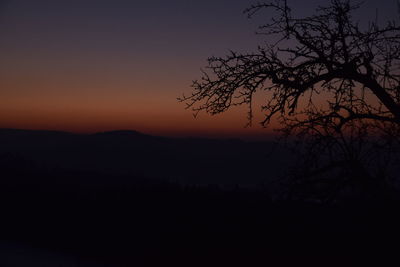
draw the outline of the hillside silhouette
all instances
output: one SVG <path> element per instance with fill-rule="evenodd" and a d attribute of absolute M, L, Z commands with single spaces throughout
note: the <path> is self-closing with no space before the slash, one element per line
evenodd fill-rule
<path fill-rule="evenodd" d="M 277 152 L 272 142 L 247 142 L 236 139 L 225 140 L 194 138 L 170 138 L 146 135 L 135 131 L 116 131 L 91 134 L 76 134 L 52 131 L 39 131 L 0 129 L 0 156 L 4 160 L 23 159 L 37 169 L 89 172 L 117 175 L 130 175 L 148 177 L 187 184 L 254 185 L 264 183 L 277 176 L 288 156 L 287 152 L 281 151 Z M 269 167 L 266 171 L 263 165 L 264 161 L 269 161 Z M 273 151 L 275 156 L 270 156 Z"/>
<path fill-rule="evenodd" d="M 264 161 L 265 151 L 271 148 L 272 143 L 254 143 L 237 140 L 219 140 L 190 138 L 178 139 L 151 136 L 131 131 L 118 131 L 85 135 L 60 132 L 2 129 L 0 133 L 1 156 L 0 205 L 2 217 L 0 224 L 0 264 L 7 266 L 7 260 L 17 266 L 46 266 L 65 263 L 73 258 L 71 266 L 157 266 L 166 262 L 188 266 L 221 265 L 245 265 L 267 261 L 271 263 L 290 266 L 302 260 L 322 260 L 334 253 L 331 264 L 356 261 L 368 251 L 376 252 L 374 244 L 396 240 L 400 221 L 397 216 L 398 202 L 349 202 L 334 204 L 326 204 L 275 199 L 267 182 L 260 186 L 249 186 L 273 178 L 269 169 L 286 167 L 278 161 Z M 101 265 L 91 265 L 84 262 L 95 262 Z M 257 160 L 265 162 L 257 165 Z"/>

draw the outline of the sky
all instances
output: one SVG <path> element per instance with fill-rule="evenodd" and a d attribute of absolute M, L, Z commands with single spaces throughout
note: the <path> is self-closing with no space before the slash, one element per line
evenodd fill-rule
<path fill-rule="evenodd" d="M 243 14 L 243 9 L 258 1 L 244 0 L 205 0 L 199 1 L 171 0 L 0 0 L 0 128 L 45 129 L 87 133 L 112 130 L 129 129 L 155 135 L 176 136 L 233 137 L 248 138 L 270 136 L 275 125 L 266 129 L 256 124 L 263 119 L 257 105 L 254 127 L 246 128 L 246 109 L 236 108 L 220 115 L 212 116 L 202 113 L 195 119 L 191 111 L 185 109 L 185 105 L 177 101 L 178 96 L 191 93 L 191 82 L 201 76 L 200 69 L 206 65 L 206 59 L 211 56 L 224 56 L 229 50 L 242 51 L 251 51 L 267 40 L 262 36 L 254 35 L 258 25 L 263 21 L 262 15 L 250 20 Z M 366 0 L 360 18 L 366 21 L 378 14 L 378 19 L 396 16 L 396 0 Z M 294 12 L 300 15 L 308 14 L 313 11 L 316 5 L 328 2 L 323 0 L 289 1 Z"/>

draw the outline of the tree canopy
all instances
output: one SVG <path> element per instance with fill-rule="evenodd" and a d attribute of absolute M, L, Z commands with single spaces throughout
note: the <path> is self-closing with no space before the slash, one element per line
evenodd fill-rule
<path fill-rule="evenodd" d="M 261 123 L 266 126 L 273 117 L 286 121 L 291 118 L 302 125 L 333 120 L 338 128 L 353 120 L 375 120 L 400 124 L 400 29 L 394 21 L 388 21 L 386 25 L 380 26 L 374 22 L 362 26 L 351 16 L 361 5 L 348 0 L 331 0 L 330 6 L 317 8 L 315 15 L 298 19 L 293 16 L 290 8 L 285 0 L 278 0 L 273 2 L 256 4 L 246 10 L 247 15 L 251 17 L 265 9 L 273 9 L 275 15 L 259 28 L 259 33 L 278 38 L 277 42 L 260 45 L 256 52 L 246 54 L 233 52 L 224 57 L 212 57 L 208 59 L 208 65 L 200 80 L 194 81 L 192 94 L 179 99 L 195 112 L 204 111 L 213 114 L 222 113 L 232 106 L 245 104 L 249 106 L 249 119 L 252 120 L 252 104 L 254 94 L 258 91 L 266 91 L 271 93 L 262 108 L 265 113 L 265 118 Z M 315 101 L 318 97 L 326 99 L 326 105 L 322 106 L 316 105 Z"/>
<path fill-rule="evenodd" d="M 299 18 L 292 15 L 292 11 L 285 0 L 276 0 L 252 5 L 245 12 L 250 18 L 266 10 L 272 10 L 274 15 L 267 17 L 267 22 L 259 27 L 259 34 L 265 34 L 269 42 L 259 46 L 257 50 L 251 53 L 231 52 L 223 57 L 211 57 L 200 79 L 193 82 L 191 94 L 179 99 L 196 113 L 203 111 L 212 114 L 221 113 L 236 105 L 247 105 L 249 109 L 248 117 L 250 124 L 253 117 L 253 102 L 256 92 L 266 92 L 267 96 L 261 108 L 266 117 L 260 122 L 264 126 L 268 126 L 273 118 L 279 121 L 286 136 L 300 136 L 305 153 L 303 162 L 301 185 L 305 185 L 303 177 L 312 177 L 313 186 L 316 180 L 331 185 L 331 189 L 318 192 L 336 192 L 357 180 L 365 185 L 367 181 L 377 181 L 386 183 L 389 176 L 397 171 L 388 171 L 388 164 L 396 165 L 400 162 L 393 160 L 395 153 L 399 158 L 400 124 L 400 27 L 392 20 L 381 26 L 377 22 L 359 23 L 354 17 L 355 12 L 362 4 L 349 0 L 331 0 L 328 6 L 318 7 L 313 15 Z M 378 183 L 368 182 L 371 188 L 376 188 Z"/>

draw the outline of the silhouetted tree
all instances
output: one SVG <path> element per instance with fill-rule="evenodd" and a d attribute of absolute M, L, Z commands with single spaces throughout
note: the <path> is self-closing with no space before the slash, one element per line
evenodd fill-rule
<path fill-rule="evenodd" d="M 388 21 L 383 27 L 374 22 L 363 25 L 354 20 L 353 13 L 361 5 L 348 0 L 331 0 L 330 5 L 326 7 L 318 7 L 315 15 L 299 18 L 293 16 L 290 8 L 285 0 L 277 0 L 251 6 L 245 11 L 250 18 L 264 9 L 273 9 L 276 15 L 269 18 L 267 22 L 259 27 L 259 32 L 274 41 L 258 47 L 257 51 L 247 54 L 232 52 L 224 57 L 211 57 L 201 79 L 193 82 L 193 93 L 179 99 L 196 113 L 203 111 L 216 115 L 236 105 L 249 105 L 248 119 L 250 124 L 253 116 L 252 104 L 254 95 L 257 91 L 265 91 L 268 95 L 265 103 L 262 108 L 266 118 L 260 123 L 266 127 L 273 117 L 283 125 L 282 131 L 287 135 L 301 137 L 303 149 L 307 154 L 307 177 L 314 176 L 326 169 L 332 170 L 338 166 L 348 174 L 340 177 L 351 177 L 352 181 L 357 176 L 367 177 L 371 175 L 367 163 L 362 157 L 379 147 L 386 151 L 389 147 L 398 146 L 400 121 L 400 27 L 393 21 Z M 336 178 L 333 191 L 337 192 L 340 184 Z M 379 165 L 374 158 L 374 166 Z M 336 173 L 335 178 L 343 174 Z"/>

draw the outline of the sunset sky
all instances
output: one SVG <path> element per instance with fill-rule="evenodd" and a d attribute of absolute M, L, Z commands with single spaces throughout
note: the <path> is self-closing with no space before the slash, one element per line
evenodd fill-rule
<path fill-rule="evenodd" d="M 261 15 L 251 21 L 241 12 L 250 4 L 258 1 L 242 0 L 205 0 L 199 1 L 175 0 L 0 0 L 0 128 L 13 128 L 63 130 L 75 132 L 91 132 L 122 129 L 130 129 L 151 134 L 173 136 L 244 137 L 267 135 L 271 133 L 271 129 L 262 129 L 257 123 L 251 128 L 242 128 L 247 123 L 245 110 L 238 108 L 218 116 L 203 114 L 196 118 L 175 99 L 184 93 L 190 93 L 191 81 L 200 77 L 200 68 L 205 66 L 207 57 L 214 55 L 225 55 L 229 49 L 240 51 L 252 51 L 266 39 L 253 33 L 263 20 Z M 360 19 L 367 20 L 374 19 L 376 12 L 380 21 L 398 17 L 396 0 L 366 0 Z M 310 14 L 316 5 L 327 1 L 318 0 L 296 1 L 288 1 L 296 14 Z M 261 114 L 257 113 L 256 120 L 261 121 Z"/>

